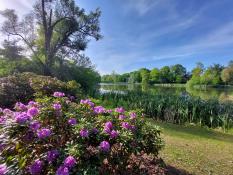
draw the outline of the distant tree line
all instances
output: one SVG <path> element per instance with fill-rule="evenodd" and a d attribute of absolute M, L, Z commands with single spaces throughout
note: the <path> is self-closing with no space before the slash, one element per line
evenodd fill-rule
<path fill-rule="evenodd" d="M 205 68 L 202 63 L 197 63 L 191 72 L 188 72 L 186 68 L 180 64 L 169 66 L 165 66 L 161 68 L 154 68 L 150 70 L 145 68 L 142 68 L 136 71 L 130 72 L 131 73 L 117 74 L 116 72 L 112 72 L 112 74 L 104 75 L 101 78 L 101 82 L 117 83 L 118 82 L 136 83 L 151 84 L 158 84 L 175 83 L 184 84 L 186 83 L 191 86 L 198 85 L 233 85 L 233 61 L 230 61 L 229 65 L 225 67 L 219 64 L 214 64 L 210 66 Z"/>

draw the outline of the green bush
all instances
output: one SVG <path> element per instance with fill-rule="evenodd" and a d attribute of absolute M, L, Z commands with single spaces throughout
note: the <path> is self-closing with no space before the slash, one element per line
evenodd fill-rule
<path fill-rule="evenodd" d="M 80 85 L 76 82 L 75 81 L 63 82 L 57 79 L 52 77 L 46 76 L 37 75 L 33 73 L 20 73 L 22 74 L 17 74 L 6 77 L 0 79 L 1 86 L 0 87 L 0 106 L 3 107 L 12 107 L 16 102 L 20 101 L 25 102 L 35 97 L 35 95 L 38 96 L 49 95 L 55 91 L 62 91 L 71 96 L 74 96 L 79 98 L 80 99 L 82 95 L 81 88 L 80 90 Z"/>
<path fill-rule="evenodd" d="M 156 157 L 163 144 L 160 135 L 160 129 L 156 126 L 148 124 L 144 119 L 140 111 L 126 111 L 122 108 L 117 108 L 113 110 L 107 109 L 101 106 L 97 106 L 89 100 L 82 100 L 78 103 L 71 102 L 67 97 L 63 97 L 63 93 L 56 92 L 53 97 L 46 97 L 37 99 L 37 102 L 30 102 L 27 106 L 19 102 L 16 106 L 16 111 L 3 110 L 1 120 L 2 121 L 0 134 L 5 136 L 1 141 L 2 147 L 2 151 L 0 155 L 0 165 L 5 168 L 9 174 L 58 174 L 56 175 L 67 174 L 98 174 L 103 171 L 106 174 L 124 174 L 127 168 L 128 161 L 132 155 L 137 155 L 142 153 Z M 141 174 L 139 171 L 134 173 Z"/>

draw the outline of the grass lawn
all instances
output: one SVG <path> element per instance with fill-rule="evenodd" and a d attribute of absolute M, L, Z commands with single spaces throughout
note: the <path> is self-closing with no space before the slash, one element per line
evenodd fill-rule
<path fill-rule="evenodd" d="M 200 175 L 233 175 L 233 132 L 227 134 L 220 132 L 216 131 L 195 126 L 182 126 L 171 124 L 154 122 L 152 119 L 151 121 L 162 127 L 163 134 L 162 135 L 165 141 L 165 148 L 161 151 L 160 155 L 164 160 L 168 164 L 178 169 L 182 169 L 187 171 L 190 173 Z"/>

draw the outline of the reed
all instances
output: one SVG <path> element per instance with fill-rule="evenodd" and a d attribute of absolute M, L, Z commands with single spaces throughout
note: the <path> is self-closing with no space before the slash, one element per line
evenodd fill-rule
<path fill-rule="evenodd" d="M 103 104 L 113 107 L 122 106 L 127 109 L 140 109 L 144 112 L 147 117 L 150 117 L 160 121 L 164 121 L 179 124 L 192 123 L 213 128 L 221 127 L 225 130 L 227 130 L 233 126 L 233 103 L 227 102 L 222 103 L 215 99 L 207 100 L 203 100 L 199 98 L 187 96 L 180 96 L 168 94 L 166 95 L 156 94 L 145 92 L 127 91 L 124 93 L 115 93 L 111 92 L 102 94 L 98 94 L 96 97 L 101 100 Z"/>

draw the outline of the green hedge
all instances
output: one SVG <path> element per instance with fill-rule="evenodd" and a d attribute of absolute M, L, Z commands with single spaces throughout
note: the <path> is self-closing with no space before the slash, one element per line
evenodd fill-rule
<path fill-rule="evenodd" d="M 73 96 L 75 96 L 79 98 L 83 95 L 81 91 L 80 86 L 76 81 L 63 82 L 57 79 L 52 77 L 46 76 L 37 75 L 33 73 L 19 73 L 21 74 L 17 74 L 2 78 L 0 78 L 0 106 L 3 107 L 13 107 L 14 104 L 19 101 L 24 102 L 33 99 L 35 95 L 38 96 L 51 95 L 53 92 L 58 91 L 62 91 L 68 95 Z"/>

